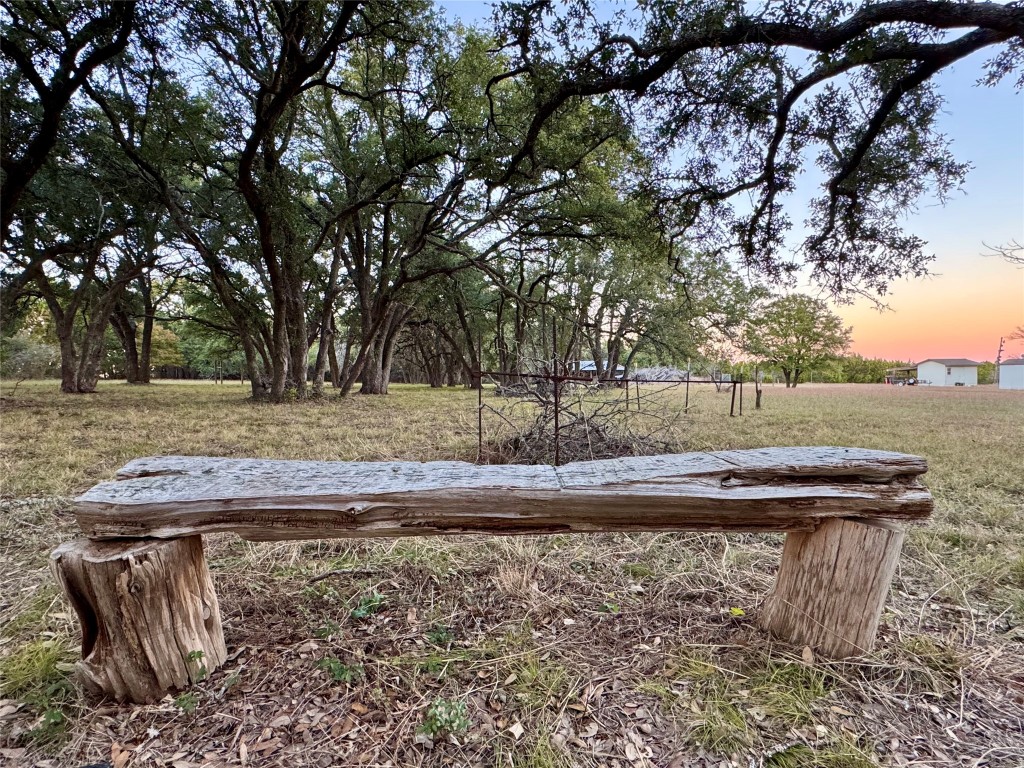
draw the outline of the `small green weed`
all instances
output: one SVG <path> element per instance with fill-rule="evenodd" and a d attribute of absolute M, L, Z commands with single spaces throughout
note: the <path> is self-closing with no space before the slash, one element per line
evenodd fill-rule
<path fill-rule="evenodd" d="M 948 644 L 938 639 L 923 634 L 907 637 L 902 643 L 903 649 L 911 659 L 912 663 L 908 671 L 908 678 L 919 688 L 923 688 L 935 692 L 943 693 L 956 687 L 960 681 L 960 674 L 966 663 L 964 656 Z"/>
<path fill-rule="evenodd" d="M 439 647 L 446 647 L 456 639 L 451 629 L 445 626 L 438 625 L 430 628 L 426 633 L 427 640 L 432 644 Z"/>
<path fill-rule="evenodd" d="M 728 701 L 706 696 L 698 705 L 701 711 L 700 719 L 691 727 L 690 736 L 695 742 L 706 750 L 731 753 L 748 745 L 749 739 L 746 721 L 739 708 Z"/>
<path fill-rule="evenodd" d="M 811 748 L 803 744 L 797 744 L 774 753 L 765 759 L 764 764 L 765 768 L 814 768 L 817 764 L 815 753 Z"/>
<path fill-rule="evenodd" d="M 569 683 L 569 674 L 565 667 L 551 661 L 541 661 L 536 654 L 531 652 L 526 655 L 522 662 L 513 669 L 516 679 L 512 686 L 518 698 L 523 701 L 532 709 L 547 707 L 553 701 L 565 699 L 572 687 Z"/>
<path fill-rule="evenodd" d="M 679 701 L 679 697 L 670 687 L 659 681 L 653 680 L 646 680 L 637 684 L 636 689 L 638 692 L 654 696 L 658 698 L 664 712 L 671 713 Z"/>
<path fill-rule="evenodd" d="M 361 665 L 348 665 L 333 657 L 327 657 L 320 660 L 317 665 L 317 668 L 327 670 L 333 680 L 351 685 L 365 678 L 365 668 Z"/>
<path fill-rule="evenodd" d="M 44 748 L 51 748 L 63 743 L 69 735 L 69 723 L 68 719 L 62 710 L 54 708 L 45 710 L 36 725 L 28 732 L 28 740 L 35 745 Z"/>
<path fill-rule="evenodd" d="M 22 646 L 0 661 L 0 694 L 6 697 L 21 699 L 44 706 L 53 698 L 59 698 L 72 689 L 69 677 L 75 654 L 60 641 L 50 638 L 38 638 Z"/>
<path fill-rule="evenodd" d="M 878 764 L 872 755 L 870 749 L 863 748 L 852 740 L 844 738 L 826 748 L 818 751 L 812 764 L 816 768 L 877 768 Z"/>
<path fill-rule="evenodd" d="M 298 577 L 305 577 L 310 575 L 310 568 L 306 565 L 279 565 L 273 566 L 270 570 L 270 577 L 277 579 L 292 579 Z"/>
<path fill-rule="evenodd" d="M 206 666 L 202 661 L 206 655 L 203 650 L 193 650 L 188 653 L 186 658 L 193 670 L 190 670 L 190 675 L 193 682 L 201 682 L 208 677 L 208 670 Z"/>
<path fill-rule="evenodd" d="M 335 622 L 330 620 L 327 620 L 313 631 L 314 636 L 320 639 L 326 639 L 339 634 L 341 630 L 341 626 Z"/>
<path fill-rule="evenodd" d="M 528 760 L 525 764 L 533 768 L 570 768 L 576 764 L 566 752 L 554 746 L 547 731 L 542 731 L 536 739 Z"/>
<path fill-rule="evenodd" d="M 386 600 L 384 596 L 374 591 L 371 595 L 365 595 L 361 597 L 356 607 L 351 612 L 351 616 L 356 619 L 362 619 L 367 618 L 377 613 L 384 607 Z"/>
<path fill-rule="evenodd" d="M 36 724 L 26 735 L 29 742 L 47 750 L 56 748 L 68 739 L 70 725 L 64 710 L 76 697 L 76 690 L 70 679 L 75 654 L 58 640 L 44 637 L 31 641 L 0 660 L 0 696 L 22 700 L 41 715 Z"/>
<path fill-rule="evenodd" d="M 789 724 L 796 726 L 808 724 L 812 718 L 813 703 L 827 694 L 825 675 L 819 670 L 802 664 L 769 662 L 765 668 L 752 673 L 746 684 L 750 687 L 752 698 L 767 714 L 781 718 Z"/>
<path fill-rule="evenodd" d="M 1008 574 L 1010 585 L 1024 590 L 1024 555 L 1019 555 L 1009 565 Z"/>
<path fill-rule="evenodd" d="M 627 563 L 622 565 L 621 569 L 623 573 L 631 578 L 639 580 L 653 577 L 656 573 L 648 564 L 636 562 L 638 563 Z"/>
<path fill-rule="evenodd" d="M 468 730 L 471 724 L 468 715 L 468 709 L 466 703 L 460 700 L 450 700 L 440 697 L 432 702 L 425 715 L 423 722 L 417 730 L 433 739 L 449 735 L 456 735 Z"/>
<path fill-rule="evenodd" d="M 685 697 L 691 700 L 692 711 L 678 706 L 673 708 L 680 718 L 688 713 L 695 716 L 689 727 L 690 740 L 707 750 L 730 753 L 748 745 L 749 741 L 748 727 L 743 713 L 733 701 L 737 695 L 734 689 L 738 674 L 718 666 L 702 654 L 683 652 L 675 658 L 669 670 L 673 678 L 687 686 Z"/>
<path fill-rule="evenodd" d="M 432 652 L 423 657 L 412 657 L 411 662 L 417 671 L 431 675 L 440 680 L 447 676 L 447 672 L 453 665 L 481 658 L 479 651 L 464 649 L 451 649 L 441 652 Z M 394 663 L 407 663 L 403 660 Z"/>
<path fill-rule="evenodd" d="M 310 600 L 327 602 L 331 603 L 338 602 L 340 598 L 339 594 L 335 588 L 324 582 L 318 582 L 318 583 L 306 586 L 301 591 L 301 595 Z"/>
<path fill-rule="evenodd" d="M 178 709 L 187 714 L 191 714 L 195 712 L 198 706 L 200 700 L 198 694 L 191 692 L 186 692 L 181 694 L 174 699 L 174 704 Z"/>
<path fill-rule="evenodd" d="M 227 690 L 233 687 L 239 683 L 241 679 L 240 671 L 235 671 L 230 674 L 224 681 L 223 688 Z"/>

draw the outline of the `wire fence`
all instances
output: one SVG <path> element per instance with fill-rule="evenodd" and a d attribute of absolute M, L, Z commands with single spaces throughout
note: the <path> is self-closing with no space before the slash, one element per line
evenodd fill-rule
<path fill-rule="evenodd" d="M 586 450 L 569 451 L 569 461 L 584 458 L 605 458 L 639 452 L 653 446 L 667 450 L 669 446 L 660 435 L 671 421 L 688 415 L 699 391 L 713 390 L 728 397 L 730 417 L 742 416 L 744 407 L 744 382 L 741 376 L 729 382 L 690 377 L 651 380 L 646 378 L 585 376 L 573 371 L 559 371 L 561 363 L 547 363 L 544 370 L 529 373 L 480 370 L 473 373 L 478 394 L 477 411 L 477 463 L 484 463 L 493 458 L 485 448 L 485 416 L 491 416 L 514 439 L 518 430 L 519 440 L 532 440 L 540 451 L 509 450 L 528 460 L 550 453 L 554 466 L 560 466 L 566 453 L 565 442 L 583 443 Z M 504 400 L 498 408 L 485 402 L 485 391 Z"/>

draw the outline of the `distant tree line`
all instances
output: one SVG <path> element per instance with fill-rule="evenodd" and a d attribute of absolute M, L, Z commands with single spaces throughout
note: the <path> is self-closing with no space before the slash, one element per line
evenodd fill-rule
<path fill-rule="evenodd" d="M 278 401 L 355 391 L 383 395 L 394 378 L 478 387 L 481 368 L 518 376 L 538 366 L 593 360 L 599 377 L 644 363 L 676 364 L 744 348 L 779 367 L 790 381 L 845 349 L 846 329 L 824 329 L 840 343 L 794 358 L 763 333 L 781 308 L 770 293 L 803 267 L 830 293 L 883 290 L 893 278 L 924 273 L 930 255 L 897 222 L 927 191 L 942 197 L 958 186 L 968 166 L 955 160 L 934 123 L 943 101 L 931 82 L 937 71 L 986 48 L 990 81 L 1018 69 L 1024 8 L 907 0 L 858 7 L 840 3 L 646 3 L 643 11 L 604 21 L 591 3 L 502 3 L 490 24 L 474 30 L 448 21 L 425 0 L 161 3 L 10 0 L 2 16 L 1 320 L 8 347 L 31 338 L 33 318 L 44 308 L 64 393 L 92 392 L 104 374 L 143 384 L 160 368 L 246 379 L 253 397 Z M 824 180 L 807 213 L 806 237 L 794 246 L 788 201 L 800 174 L 814 166 Z"/>

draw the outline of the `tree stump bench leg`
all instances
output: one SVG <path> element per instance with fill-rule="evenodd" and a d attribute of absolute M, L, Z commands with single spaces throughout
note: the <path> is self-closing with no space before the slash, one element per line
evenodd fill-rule
<path fill-rule="evenodd" d="M 80 538 L 61 545 L 51 555 L 51 568 L 76 611 L 82 627 L 82 658 L 76 668 L 86 688 L 120 700 L 146 704 L 203 679 L 224 662 L 227 656 L 218 603 L 203 553 L 202 536 L 163 540 L 95 541 Z"/>
<path fill-rule="evenodd" d="M 769 632 L 791 643 L 810 646 L 829 658 L 843 658 L 863 654 L 872 650 L 880 618 L 898 560 L 905 534 L 901 529 L 878 523 L 832 518 L 812 532 L 796 532 L 787 534 L 776 583 L 763 608 L 760 623 Z"/>

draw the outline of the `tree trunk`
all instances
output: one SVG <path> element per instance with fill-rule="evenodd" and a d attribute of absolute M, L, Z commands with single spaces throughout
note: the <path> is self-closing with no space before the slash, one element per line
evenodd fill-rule
<path fill-rule="evenodd" d="M 328 360 L 332 386 L 335 390 L 341 386 L 341 370 L 337 356 L 336 333 L 337 329 L 333 317 L 331 320 L 331 341 L 328 348 Z"/>
<path fill-rule="evenodd" d="M 786 389 L 792 387 L 791 380 L 791 374 L 790 370 L 786 368 L 781 368 L 784 376 Z"/>
<path fill-rule="evenodd" d="M 273 324 L 273 345 L 271 351 L 271 377 L 270 398 L 275 402 L 283 402 L 287 383 L 289 351 L 287 328 L 284 316 L 285 311 L 279 302 L 275 301 Z"/>
<path fill-rule="evenodd" d="M 398 337 L 410 313 L 408 308 L 398 304 L 392 304 L 384 310 L 386 314 L 385 319 L 377 326 L 377 330 L 372 339 L 363 341 L 363 346 L 366 351 L 362 365 L 362 383 L 359 394 L 387 394 L 395 345 Z"/>
<path fill-rule="evenodd" d="M 304 302 L 301 296 L 294 296 L 290 297 L 288 314 L 289 320 L 289 364 L 290 376 L 295 389 L 296 398 L 303 401 L 308 395 L 308 357 L 309 347 L 307 339 Z"/>
<path fill-rule="evenodd" d="M 138 377 L 138 383 L 149 384 L 151 379 L 151 357 L 155 307 L 152 298 L 152 291 L 147 275 L 143 292 L 145 313 L 143 319 L 141 346 L 139 350 Z"/>
<path fill-rule="evenodd" d="M 359 394 L 387 394 L 388 388 L 388 378 L 385 374 L 385 338 L 377 338 L 366 345 L 367 350 L 362 367 L 362 381 Z"/>
<path fill-rule="evenodd" d="M 120 342 L 125 356 L 125 379 L 127 383 L 132 384 L 140 383 L 140 367 L 139 350 L 136 341 L 136 335 L 137 323 L 130 317 L 125 309 L 120 307 L 111 314 L 110 323 Z"/>
<path fill-rule="evenodd" d="M 323 397 L 327 369 L 329 364 L 330 352 L 334 344 L 334 338 L 329 324 L 322 324 L 313 375 L 312 390 L 314 397 Z"/>
<path fill-rule="evenodd" d="M 258 354 L 255 344 L 243 327 L 240 331 L 246 370 L 250 380 L 251 395 L 254 400 L 266 399 L 268 393 L 266 376 L 262 375 L 256 359 Z"/>
<path fill-rule="evenodd" d="M 152 703 L 179 689 L 204 679 L 225 661 L 227 654 L 223 636 L 218 602 L 203 553 L 201 536 L 190 537 L 166 540 L 149 539 L 102 542 L 80 539 L 64 543 L 51 556 L 51 567 L 76 612 L 82 627 L 82 659 L 77 665 L 78 674 L 87 688 L 125 702 Z"/>
<path fill-rule="evenodd" d="M 356 331 L 354 326 L 350 325 L 347 332 L 344 353 L 338 376 L 339 382 L 337 386 L 340 388 L 344 387 L 350 376 L 353 363 L 351 359 L 352 349 L 355 343 Z M 348 394 L 346 390 L 341 394 Z"/>
<path fill-rule="evenodd" d="M 62 327 L 58 329 L 58 335 L 61 357 L 61 391 L 70 394 L 87 394 L 95 392 L 99 377 L 103 347 L 103 333 L 107 322 L 105 318 L 99 329 L 96 328 L 97 322 L 86 328 L 83 340 L 76 348 L 72 328 Z"/>
<path fill-rule="evenodd" d="M 78 364 L 77 357 L 70 331 L 61 329 L 58 333 L 60 352 L 61 384 L 61 392 L 69 394 L 78 394 Z"/>
<path fill-rule="evenodd" d="M 87 394 L 95 392 L 100 374 L 102 358 L 104 350 L 104 332 L 108 321 L 107 317 L 101 320 L 97 319 L 87 326 L 80 348 L 78 359 L 79 369 L 77 383 L 79 393 Z"/>
<path fill-rule="evenodd" d="M 313 376 L 313 394 L 318 397 L 323 396 L 325 374 L 334 346 L 334 309 L 341 263 L 341 249 L 343 245 L 343 232 L 339 232 L 338 237 L 334 245 L 331 267 L 321 309 L 319 344 Z M 337 367 L 336 355 L 333 361 L 333 368 Z M 332 384 L 336 381 L 332 370 Z"/>
<path fill-rule="evenodd" d="M 903 531 L 884 521 L 860 521 L 848 519 L 825 520 L 814 532 L 795 532 L 787 534 L 781 564 L 774 589 L 765 603 L 760 622 L 768 631 L 792 643 L 811 646 L 827 656 L 838 658 L 864 654 L 872 650 L 881 614 L 898 560 L 904 537 Z"/>

